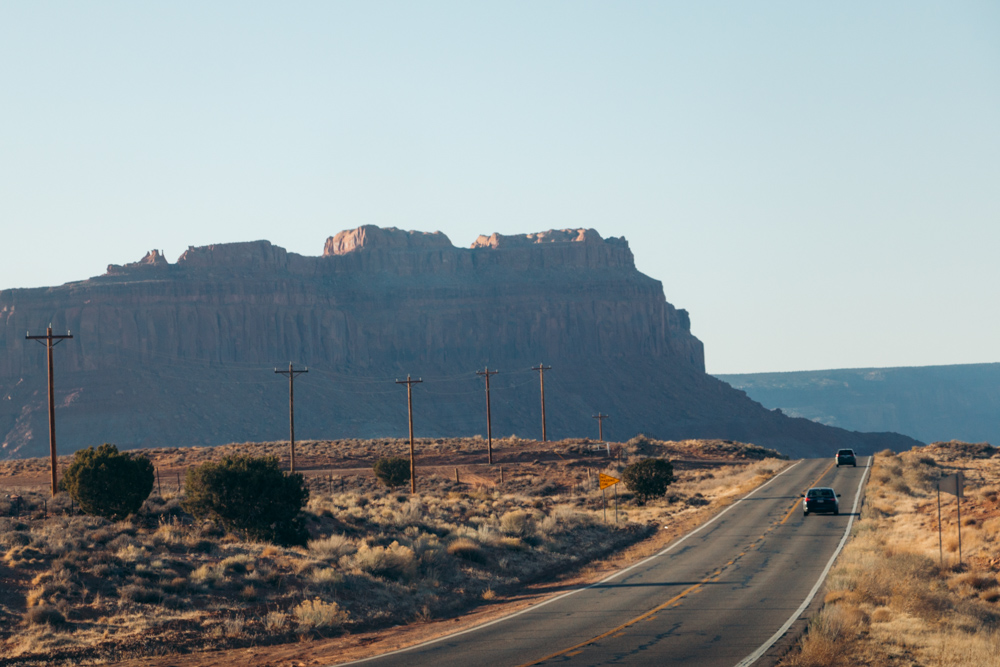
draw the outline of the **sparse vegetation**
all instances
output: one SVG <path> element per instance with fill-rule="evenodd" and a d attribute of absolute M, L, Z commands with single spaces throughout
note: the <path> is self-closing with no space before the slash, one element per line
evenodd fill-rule
<path fill-rule="evenodd" d="M 300 516 L 308 538 L 298 545 L 267 543 L 219 513 L 190 513 L 191 501 L 204 497 L 196 484 L 163 484 L 163 495 L 153 494 L 138 513 L 119 521 L 72 513 L 68 500 L 50 499 L 45 517 L 43 475 L 36 495 L 25 489 L 19 509 L 0 507 L 0 554 L 10 574 L 0 592 L 0 655 L 20 665 L 100 663 L 145 655 L 267 645 L 348 631 L 352 633 L 459 614 L 470 608 L 520 595 L 524 586 L 614 554 L 650 536 L 667 534 L 659 527 L 690 524 L 771 475 L 783 464 L 772 459 L 740 458 L 745 445 L 725 444 L 729 459 L 721 467 L 679 471 L 669 499 L 652 500 L 642 507 L 623 494 L 620 527 L 603 523 L 597 471 L 621 476 L 620 468 L 589 441 L 541 444 L 512 439 L 494 442 L 496 457 L 504 461 L 505 482 L 501 487 L 495 466 L 464 467 L 460 485 L 447 469 L 424 468 L 417 494 L 401 494 L 377 483 L 370 465 L 373 452 L 405 452 L 406 441 L 347 441 L 335 447 L 328 443 L 300 443 L 303 460 L 342 463 L 353 472 L 332 477 L 325 470 L 305 472 L 309 498 Z M 219 466 L 239 450 L 259 458 L 280 451 L 279 444 L 246 444 L 242 446 L 149 451 L 162 472 L 165 462 Z M 483 456 L 482 440 L 424 440 L 425 461 Z M 673 444 L 647 440 L 642 455 L 669 453 Z M 687 504 L 690 498 L 704 499 L 706 508 Z M 18 471 L 44 463 L 18 462 Z M 688 458 L 697 456 L 694 444 L 686 444 Z M 362 465 L 345 458 L 368 456 Z"/>
<path fill-rule="evenodd" d="M 227 529 L 241 531 L 249 538 L 277 542 L 283 544 L 304 544 L 307 536 L 300 513 L 310 496 L 302 474 L 287 474 L 281 471 L 276 457 L 255 457 L 243 455 L 225 456 L 220 463 L 209 462 L 188 471 L 185 481 L 184 509 L 196 518 L 216 520 Z"/>
<path fill-rule="evenodd" d="M 376 478 L 386 486 L 391 488 L 400 486 L 410 480 L 410 465 L 408 460 L 402 457 L 384 457 L 378 459 L 375 463 L 373 467 Z"/>
<path fill-rule="evenodd" d="M 91 447 L 76 452 L 71 463 L 62 477 L 61 484 L 84 512 L 113 520 L 122 519 L 138 511 L 153 489 L 154 479 L 154 467 L 147 457 L 118 452 L 116 445 L 105 443 L 95 449 Z"/>

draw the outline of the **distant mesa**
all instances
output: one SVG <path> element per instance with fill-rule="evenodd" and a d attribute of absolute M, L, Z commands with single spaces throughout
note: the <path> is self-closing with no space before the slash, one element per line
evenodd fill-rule
<path fill-rule="evenodd" d="M 321 257 L 309 257 L 292 253 L 266 240 L 191 246 L 178 258 L 175 266 L 196 269 L 226 268 L 251 270 L 267 267 L 309 271 Z M 321 258 L 328 258 L 375 252 L 446 251 L 469 252 L 455 247 L 443 232 L 427 232 L 403 230 L 395 227 L 382 228 L 374 225 L 365 225 L 354 229 L 342 231 L 326 239 Z M 611 264 L 632 267 L 632 259 L 625 238 L 603 238 L 596 230 L 580 228 L 543 231 L 518 235 L 491 234 L 479 236 L 471 245 L 470 249 L 524 249 L 552 244 L 582 244 L 591 246 L 601 244 L 620 257 Z M 106 276 L 124 276 L 135 273 L 143 274 L 151 269 L 164 269 L 171 266 L 160 250 L 151 250 L 139 261 L 121 265 L 113 264 L 107 266 Z"/>
<path fill-rule="evenodd" d="M 640 432 L 659 439 L 711 438 L 751 442 L 793 455 L 827 455 L 844 446 L 865 452 L 912 447 L 917 441 L 893 434 L 854 433 L 770 411 L 705 372 L 703 343 L 692 333 L 689 314 L 666 300 L 661 282 L 638 271 L 625 238 L 604 238 L 594 229 L 564 229 L 517 235 L 481 235 L 471 247 L 456 248 L 446 235 L 365 225 L 327 238 L 322 255 L 303 256 L 263 240 L 189 247 L 172 265 L 155 249 L 135 263 L 108 266 L 107 275 L 49 288 L 0 290 L 0 458 L 39 456 L 48 452 L 44 355 L 40 346 L 25 346 L 24 331 L 52 322 L 53 329 L 74 331 L 74 344 L 62 347 L 55 361 L 61 452 L 110 441 L 123 448 L 270 440 L 284 436 L 288 400 L 272 369 L 291 360 L 312 370 L 296 393 L 296 429 L 303 439 L 399 436 L 407 431 L 407 412 L 392 380 L 412 374 L 429 382 L 414 393 L 415 427 L 421 438 L 485 434 L 481 384 L 473 371 L 487 366 L 501 370 L 494 383 L 493 433 L 539 436 L 540 419 L 535 364 L 551 366 L 551 384 L 546 383 L 547 432 L 553 439 L 596 435 L 591 415 L 599 411 L 613 416 L 604 428 L 611 438 L 625 440 Z"/>

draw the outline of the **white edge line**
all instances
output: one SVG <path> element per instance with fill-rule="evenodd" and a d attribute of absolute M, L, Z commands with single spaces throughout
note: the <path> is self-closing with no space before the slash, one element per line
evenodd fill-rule
<path fill-rule="evenodd" d="M 748 667 L 755 662 L 780 639 L 811 603 L 846 543 L 854 520 L 864 483 L 873 462 L 874 456 L 871 456 L 860 481 L 852 510 L 852 514 L 840 542 L 817 581 L 804 601 L 780 629 L 755 651 L 738 663 L 735 667 Z"/>
<path fill-rule="evenodd" d="M 748 498 L 767 486 L 780 476 L 784 474 L 799 464 L 803 460 L 799 460 L 785 468 L 770 479 L 714 516 L 709 520 L 691 531 L 659 552 L 587 586 L 567 592 L 539 603 L 533 604 L 521 610 L 494 620 L 417 644 L 366 658 L 343 663 L 333 663 L 341 666 L 358 664 L 391 656 L 419 649 L 469 633 L 481 630 L 488 627 L 511 619 L 549 604 L 566 598 L 577 593 L 593 588 L 612 580 L 656 558 L 663 556 L 691 537 L 703 530 L 720 518 L 726 513 Z"/>

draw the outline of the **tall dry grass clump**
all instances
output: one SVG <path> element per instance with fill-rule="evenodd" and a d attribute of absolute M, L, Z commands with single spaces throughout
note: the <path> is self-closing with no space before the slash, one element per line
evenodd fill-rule
<path fill-rule="evenodd" d="M 342 610 L 336 602 L 326 602 L 318 598 L 311 600 L 305 600 L 293 609 L 293 614 L 299 625 L 300 629 L 309 630 L 339 630 L 348 619 L 347 613 Z"/>

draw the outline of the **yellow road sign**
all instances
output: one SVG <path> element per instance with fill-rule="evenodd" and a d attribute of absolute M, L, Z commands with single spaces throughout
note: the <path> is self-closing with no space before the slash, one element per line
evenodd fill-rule
<path fill-rule="evenodd" d="M 600 489 L 602 490 L 609 487 L 614 485 L 620 482 L 620 479 L 607 475 L 603 473 L 599 473 L 599 479 Z"/>

